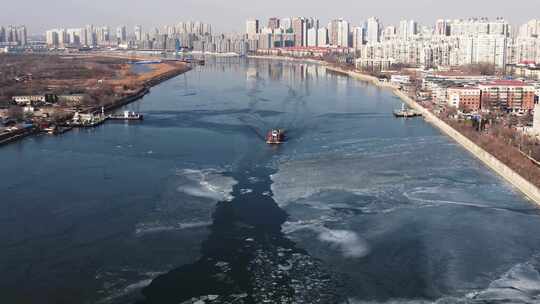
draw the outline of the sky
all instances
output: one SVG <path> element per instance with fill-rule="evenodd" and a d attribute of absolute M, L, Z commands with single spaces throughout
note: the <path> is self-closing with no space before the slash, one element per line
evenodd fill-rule
<path fill-rule="evenodd" d="M 384 24 L 395 24 L 401 19 L 413 19 L 425 24 L 431 24 L 440 18 L 496 17 L 503 16 L 511 23 L 517 25 L 534 18 L 540 18 L 540 0 L 367 0 L 219 0 L 35 0 L 21 0 L 11 1 L 5 0 L 6 4 L 2 5 L 0 21 L 0 25 L 23 24 L 27 26 L 31 34 L 42 34 L 46 29 L 57 28 L 81 27 L 87 24 L 116 26 L 125 24 L 132 29 L 133 25 L 140 24 L 147 28 L 175 24 L 181 21 L 198 20 L 212 24 L 215 30 L 222 32 L 243 32 L 245 28 L 245 20 L 249 18 L 258 18 L 265 24 L 268 17 L 276 16 L 281 17 L 296 16 L 317 17 L 324 23 L 331 19 L 342 17 L 354 24 L 358 24 L 372 15 L 379 17 Z"/>

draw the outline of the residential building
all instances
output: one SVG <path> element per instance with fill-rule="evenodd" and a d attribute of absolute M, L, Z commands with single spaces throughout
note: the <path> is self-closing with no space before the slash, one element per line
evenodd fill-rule
<path fill-rule="evenodd" d="M 292 26 L 293 32 L 295 36 L 295 46 L 304 46 L 304 42 L 305 24 L 305 19 L 302 17 L 294 17 L 292 20 Z"/>
<path fill-rule="evenodd" d="M 320 47 L 324 47 L 328 45 L 328 32 L 327 28 L 323 27 L 321 28 L 319 28 L 317 32 L 317 46 Z"/>
<path fill-rule="evenodd" d="M 280 19 L 276 17 L 271 17 L 273 18 L 269 18 L 267 27 L 271 29 L 273 31 L 280 28 Z"/>
<path fill-rule="evenodd" d="M 367 30 L 366 37 L 367 43 L 375 43 L 380 42 L 380 38 L 382 25 L 381 24 L 377 18 L 373 17 L 372 17 L 367 20 Z"/>
<path fill-rule="evenodd" d="M 476 87 L 451 87 L 447 89 L 448 105 L 456 108 L 466 112 L 477 111 L 480 109 L 481 101 L 481 92 L 480 88 Z"/>
<path fill-rule="evenodd" d="M 134 27 L 135 39 L 138 41 L 142 41 L 143 38 L 142 27 L 141 25 L 137 25 Z"/>
<path fill-rule="evenodd" d="M 291 18 L 281 18 L 279 24 L 280 28 L 284 30 L 285 31 L 291 30 L 292 28 L 292 22 Z"/>
<path fill-rule="evenodd" d="M 119 43 L 123 43 L 127 41 L 127 30 L 126 26 L 118 26 L 116 32 L 116 38 L 118 42 Z"/>
<path fill-rule="evenodd" d="M 528 38 L 540 38 L 540 20 L 536 19 L 533 19 L 522 25 L 519 29 L 519 37 Z"/>
<path fill-rule="evenodd" d="M 518 80 L 496 80 L 488 83 L 483 83 L 479 85 L 481 92 L 481 108 L 487 110 L 493 110 L 497 109 L 510 112 L 529 111 L 534 108 L 535 98 L 535 88 L 534 86 Z"/>
<path fill-rule="evenodd" d="M 318 40 L 318 29 L 314 27 L 308 29 L 307 35 L 308 39 L 308 43 L 307 44 L 308 47 L 315 47 L 319 45 Z"/>
<path fill-rule="evenodd" d="M 356 50 L 360 50 L 365 40 L 364 35 L 365 32 L 363 27 L 353 27 L 352 32 L 352 47 Z"/>
<path fill-rule="evenodd" d="M 255 19 L 251 19 L 246 21 L 246 32 L 248 39 L 252 39 L 256 37 L 256 36 L 259 32 L 259 20 Z"/>
<path fill-rule="evenodd" d="M 400 39 L 406 40 L 411 39 L 416 35 L 418 34 L 418 23 L 413 20 L 401 20 L 399 24 L 399 28 L 398 33 Z"/>

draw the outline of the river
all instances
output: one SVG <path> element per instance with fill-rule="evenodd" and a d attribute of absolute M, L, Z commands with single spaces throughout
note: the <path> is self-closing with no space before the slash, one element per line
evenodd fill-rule
<path fill-rule="evenodd" d="M 539 303 L 540 294 L 540 210 L 450 139 L 420 119 L 399 120 L 391 114 L 401 103 L 391 92 L 328 71 L 317 64 L 233 58 L 208 58 L 206 64 L 153 88 L 150 94 L 125 108 L 145 114 L 144 122 L 109 122 L 95 129 L 77 130 L 55 137 L 45 136 L 31 137 L 0 149 L 1 168 L 0 241 L 0 298 L 6 303 L 226 303 L 420 303 Z M 288 142 L 278 148 L 264 144 L 264 132 L 275 127 L 287 129 Z"/>

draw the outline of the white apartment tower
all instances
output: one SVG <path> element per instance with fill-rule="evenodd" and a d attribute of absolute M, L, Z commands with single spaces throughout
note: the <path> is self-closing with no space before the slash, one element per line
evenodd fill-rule
<path fill-rule="evenodd" d="M 119 41 L 120 42 L 126 42 L 127 40 L 127 31 L 126 26 L 120 26 L 117 28 L 116 37 Z"/>
<path fill-rule="evenodd" d="M 331 21 L 329 25 L 329 40 L 330 38 L 329 44 L 334 46 L 345 47 L 349 47 L 349 34 L 350 32 L 349 23 L 343 19 L 339 18 L 341 19 L 336 19 Z"/>
<path fill-rule="evenodd" d="M 405 40 L 406 40 L 413 38 L 417 33 L 418 35 L 418 23 L 413 20 L 401 20 L 399 26 L 398 34 L 399 34 L 400 39 Z"/>
<path fill-rule="evenodd" d="M 138 41 L 142 41 L 143 39 L 142 26 L 140 25 L 136 25 L 134 28 L 135 35 L 135 39 Z"/>
<path fill-rule="evenodd" d="M 364 41 L 365 41 L 364 36 L 364 28 L 362 27 L 354 27 L 352 31 L 352 46 L 354 49 L 359 50 L 361 49 Z"/>
<path fill-rule="evenodd" d="M 324 47 L 328 45 L 328 32 L 327 28 L 323 27 L 318 30 L 318 37 L 317 46 L 320 47 Z"/>
<path fill-rule="evenodd" d="M 368 43 L 376 43 L 380 41 L 380 35 L 382 26 L 378 19 L 374 17 L 372 17 L 367 20 L 367 28 L 366 39 Z"/>
<path fill-rule="evenodd" d="M 313 27 L 307 30 L 307 46 L 311 47 L 315 47 L 318 46 L 318 29 L 315 27 Z"/>
<path fill-rule="evenodd" d="M 255 19 L 251 19 L 246 21 L 246 33 L 249 39 L 253 39 L 259 32 L 259 20 Z"/>

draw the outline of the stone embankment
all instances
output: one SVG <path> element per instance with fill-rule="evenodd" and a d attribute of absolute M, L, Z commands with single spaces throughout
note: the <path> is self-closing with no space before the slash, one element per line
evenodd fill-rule
<path fill-rule="evenodd" d="M 481 161 L 488 167 L 501 176 L 535 203 L 540 205 L 540 189 L 502 162 L 456 130 L 442 120 L 430 111 L 419 104 L 414 100 L 402 92 L 395 86 L 389 83 L 380 81 L 375 77 L 368 75 L 335 67 L 327 67 L 328 70 L 344 74 L 359 80 L 369 82 L 377 86 L 390 89 L 412 109 L 422 114 L 425 120 L 430 123 L 462 146 L 468 151 Z"/>

